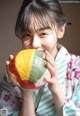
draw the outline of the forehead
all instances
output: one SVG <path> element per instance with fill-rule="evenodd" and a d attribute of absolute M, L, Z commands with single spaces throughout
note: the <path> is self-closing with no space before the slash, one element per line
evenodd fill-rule
<path fill-rule="evenodd" d="M 42 30 L 46 29 L 50 29 L 50 28 L 54 27 L 54 19 L 51 18 L 48 14 L 40 12 L 33 12 L 35 13 L 32 12 L 26 17 L 25 22 L 25 30 L 30 31 L 34 31 L 32 32 L 39 30 L 43 29 Z"/>

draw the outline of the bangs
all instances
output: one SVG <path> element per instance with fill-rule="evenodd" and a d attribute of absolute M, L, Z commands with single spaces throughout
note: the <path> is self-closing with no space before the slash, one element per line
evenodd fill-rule
<path fill-rule="evenodd" d="M 25 36 L 27 31 L 30 32 L 36 32 L 38 29 L 50 27 L 51 29 L 54 25 L 55 21 L 54 22 L 54 17 L 51 13 L 51 12 L 48 11 L 40 8 L 41 9 L 37 8 L 39 9 L 35 8 L 34 8 L 31 6 L 28 11 L 28 9 L 26 10 L 25 11 L 25 15 L 23 17 L 21 24 L 21 26 L 18 26 L 21 28 L 16 30 L 18 30 L 17 35 L 20 39 L 21 37 Z"/>
<path fill-rule="evenodd" d="M 26 30 L 30 31 L 35 32 L 39 29 L 41 28 L 52 27 L 53 26 L 53 22 L 55 22 L 49 17 L 50 16 L 45 13 L 46 12 L 41 12 L 37 11 L 38 12 L 33 12 L 28 15 L 28 17 L 26 17 L 25 24 L 25 31 L 28 31 Z"/>

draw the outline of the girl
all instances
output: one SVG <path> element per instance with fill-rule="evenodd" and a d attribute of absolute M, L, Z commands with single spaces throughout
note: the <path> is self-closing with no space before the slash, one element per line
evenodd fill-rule
<path fill-rule="evenodd" d="M 8 66 L 10 62 L 11 61 L 6 61 L 8 75 L 6 74 L 4 78 L 3 85 L 3 89 L 1 92 L 1 98 L 0 105 L 2 109 L 6 108 L 7 110 L 7 115 L 14 116 L 65 116 L 79 116 L 80 114 L 80 94 L 79 96 L 80 88 L 80 56 L 76 56 L 69 53 L 66 48 L 59 44 L 58 40 L 62 38 L 63 38 L 65 32 L 65 28 L 67 24 L 68 24 L 67 19 L 63 12 L 59 3 L 58 0 L 24 0 L 24 1 L 19 12 L 16 24 L 15 31 L 17 37 L 21 40 L 23 48 L 26 49 L 30 48 L 31 49 L 33 48 L 40 51 L 43 55 L 46 61 L 47 61 L 46 65 L 49 71 L 51 76 L 49 77 L 44 77 L 44 81 L 47 83 L 44 87 L 39 90 L 34 90 L 24 89 L 23 88 L 21 92 L 19 88 L 9 81 L 8 76 L 13 76 L 13 74 L 10 74 L 8 70 Z M 12 57 L 14 56 L 10 55 L 10 59 L 14 58 Z"/>

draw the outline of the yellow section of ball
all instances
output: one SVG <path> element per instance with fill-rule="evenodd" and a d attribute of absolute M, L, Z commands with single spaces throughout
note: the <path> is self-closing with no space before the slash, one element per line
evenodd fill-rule
<path fill-rule="evenodd" d="M 29 80 L 29 77 L 32 66 L 34 56 L 35 52 L 35 49 L 25 49 L 27 50 L 23 50 L 17 54 L 16 59 L 16 66 L 18 73 L 20 76 L 21 80 Z"/>

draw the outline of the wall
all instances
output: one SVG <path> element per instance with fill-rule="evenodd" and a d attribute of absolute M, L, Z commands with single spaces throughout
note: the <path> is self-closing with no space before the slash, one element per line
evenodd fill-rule
<path fill-rule="evenodd" d="M 64 46 L 68 48 L 69 51 L 73 53 L 78 54 L 80 55 L 80 11 L 79 13 L 80 9 L 80 3 L 73 3 L 69 4 L 62 4 L 61 3 L 63 10 L 69 19 L 72 23 L 72 25 L 71 26 L 67 26 L 65 35 L 63 39 L 61 40 L 61 44 L 62 42 Z"/>
<path fill-rule="evenodd" d="M 0 77 L 2 77 L 3 77 L 5 69 L 5 64 L 6 60 L 8 60 L 10 54 L 14 54 L 19 50 L 21 49 L 21 44 L 20 40 L 17 39 L 14 32 L 15 22 L 16 22 L 17 14 L 21 5 L 22 1 L 23 0 L 0 0 Z M 2 78 L 0 78 L 1 81 Z"/>
<path fill-rule="evenodd" d="M 5 69 L 5 64 L 6 60 L 8 60 L 10 54 L 14 54 L 22 48 L 20 40 L 17 39 L 14 32 L 15 22 L 16 22 L 17 14 L 22 2 L 22 0 L 0 0 L 0 78 L 1 76 L 0 80 L 2 79 Z M 71 21 L 72 22 L 72 26 L 68 26 L 66 32 L 65 36 L 64 37 L 61 41 L 61 44 L 62 42 L 64 46 L 68 48 L 70 52 L 77 54 L 80 54 L 80 26 L 80 4 L 61 4 L 67 16 Z"/>

